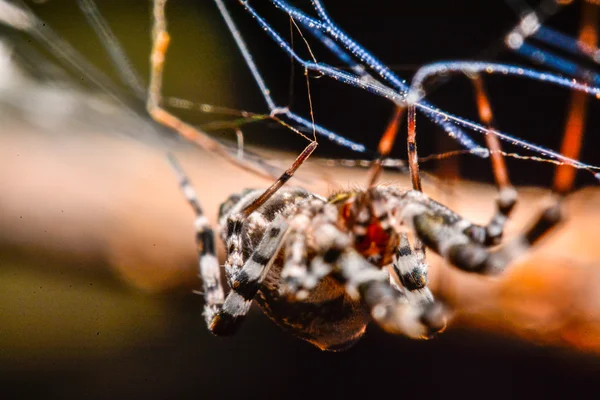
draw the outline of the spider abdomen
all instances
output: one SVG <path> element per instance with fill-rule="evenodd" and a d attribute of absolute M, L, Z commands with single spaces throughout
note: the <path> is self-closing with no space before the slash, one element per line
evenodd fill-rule
<path fill-rule="evenodd" d="M 282 264 L 272 266 L 268 277 L 260 290 L 257 298 L 259 306 L 270 319 L 285 330 L 311 343 L 324 350 L 337 351 L 345 349 L 354 344 L 364 334 L 366 326 L 370 319 L 369 313 L 360 300 L 354 300 L 348 296 L 343 286 L 334 279 L 330 277 L 323 279 L 310 293 L 306 299 L 298 300 L 279 294 L 279 287 L 282 282 L 280 275 Z"/>

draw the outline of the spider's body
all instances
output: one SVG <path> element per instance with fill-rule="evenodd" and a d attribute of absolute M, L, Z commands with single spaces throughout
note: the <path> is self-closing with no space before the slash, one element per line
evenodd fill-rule
<path fill-rule="evenodd" d="M 222 205 L 219 223 L 227 254 L 225 270 L 229 291 L 226 296 L 214 247 L 214 235 L 197 197 L 184 172 L 172 156 L 171 161 L 180 178 L 181 187 L 195 213 L 200 272 L 205 299 L 204 314 L 209 330 L 216 335 L 229 335 L 234 333 L 255 299 L 267 315 L 279 325 L 322 349 L 339 350 L 349 347 L 363 335 L 367 324 L 372 320 L 387 331 L 417 338 L 427 337 L 443 328 L 446 321 L 444 309 L 434 298 L 427 285 L 425 245 L 459 269 L 477 273 L 498 273 L 556 225 L 560 218 L 560 197 L 540 215 L 532 226 L 509 242 L 492 250 L 488 247 L 499 244 L 505 224 L 516 201 L 516 193 L 509 180 L 500 145 L 494 129 L 491 109 L 481 79 L 473 75 L 479 115 L 487 127 L 486 142 L 498 191 L 495 214 L 487 225 L 475 225 L 423 193 L 420 180 L 416 139 L 416 108 L 421 97 L 412 88 L 396 104 L 395 112 L 379 142 L 378 157 L 373 164 L 367 189 L 342 192 L 327 199 L 298 188 L 283 187 L 317 147 L 316 137 L 311 141 L 288 169 L 265 190 L 249 190 L 233 196 Z M 165 0 L 155 0 L 152 71 L 148 109 L 155 119 L 199 143 L 207 150 L 226 153 L 213 139 L 181 121 L 160 107 L 160 87 L 164 57 L 169 38 L 164 15 Z M 406 111 L 408 165 L 413 191 L 376 185 L 383 161 L 391 152 L 401 118 Z M 242 53 L 264 93 L 268 92 L 241 39 L 222 4 L 217 1 Z M 558 178 L 562 188 L 556 192 L 563 196 L 572 183 L 572 178 Z M 350 44 L 353 54 L 362 59 L 355 44 Z M 317 14 L 325 15 L 323 8 L 315 1 Z M 286 111 L 285 115 L 297 122 L 303 120 Z M 375 79 L 367 74 L 351 82 L 363 82 L 363 78 Z M 272 115 L 283 111 L 270 105 Z M 369 87 L 374 90 L 383 87 L 378 82 Z M 266 31 L 271 28 L 261 21 Z M 407 234 L 412 234 L 412 246 Z"/>
<path fill-rule="evenodd" d="M 284 329 L 324 349 L 333 350 L 340 350 L 348 347 L 363 335 L 370 318 L 368 310 L 356 299 L 350 297 L 341 283 L 332 277 L 325 277 L 312 289 L 307 297 L 300 299 L 280 293 L 286 284 L 282 277 L 282 271 L 284 267 L 286 252 L 283 248 L 270 262 L 269 270 L 257 293 L 256 300 L 265 314 Z M 299 207 L 308 202 L 326 204 L 327 200 L 297 188 L 283 188 L 250 216 L 241 229 L 242 247 L 242 259 L 244 264 L 251 256 L 264 235 L 265 231 L 278 215 L 286 219 L 293 218 Z M 232 242 L 231 237 L 233 217 L 258 197 L 265 190 L 249 190 L 239 195 L 232 196 L 221 206 L 220 219 L 221 237 L 226 244 Z M 226 264 L 227 279 L 233 288 L 239 275 L 239 271 Z M 309 245 L 305 252 L 307 260 L 314 257 L 314 246 Z"/>
<path fill-rule="evenodd" d="M 407 229 L 416 235 L 415 244 L 421 239 L 432 248 L 464 269 L 477 272 L 502 269 L 508 258 L 506 252 L 490 253 L 485 247 L 485 227 L 471 224 L 457 214 L 418 191 L 376 186 L 369 189 L 338 193 L 326 199 L 299 188 L 281 188 L 245 219 L 240 218 L 242 212 L 256 200 L 265 190 L 248 190 L 240 195 L 231 196 L 221 207 L 220 224 L 221 236 L 227 247 L 226 275 L 231 291 L 222 304 L 206 304 L 205 315 L 211 331 L 216 334 L 230 334 L 234 332 L 255 299 L 266 314 L 281 327 L 323 349 L 336 350 L 347 348 L 361 338 L 372 316 L 385 330 L 404 333 L 413 337 L 426 337 L 444 327 L 444 319 L 427 286 L 427 268 L 422 247 L 411 248 L 406 233 Z"/>

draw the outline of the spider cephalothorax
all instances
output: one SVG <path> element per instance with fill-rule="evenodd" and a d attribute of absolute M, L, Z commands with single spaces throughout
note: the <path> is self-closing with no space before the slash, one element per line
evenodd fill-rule
<path fill-rule="evenodd" d="M 363 333 L 373 311 L 382 325 L 391 331 L 401 331 L 417 337 L 429 335 L 444 326 L 439 316 L 428 315 L 433 299 L 429 291 L 424 289 L 426 268 L 419 273 L 422 284 L 414 287 L 412 295 L 418 304 L 411 304 L 409 297 L 399 285 L 390 283 L 390 272 L 381 265 L 371 263 L 360 253 L 359 248 L 370 235 L 356 234 L 347 224 L 344 215 L 354 195 L 363 196 L 366 192 L 348 194 L 344 202 L 339 195 L 329 201 L 299 188 L 282 188 L 242 223 L 238 222 L 239 213 L 262 194 L 262 190 L 249 191 L 232 199 L 239 199 L 220 219 L 222 237 L 227 246 L 229 255 L 225 265 L 226 274 L 232 289 L 232 301 L 225 300 L 224 308 L 215 314 L 210 308 L 205 312 L 214 330 L 220 333 L 231 333 L 241 320 L 254 295 L 267 315 L 284 328 L 324 349 L 339 350 L 353 344 Z M 391 243 L 399 243 L 399 236 L 381 214 L 376 214 L 380 218 L 371 222 L 389 233 L 382 247 L 394 249 L 390 254 L 382 254 L 379 260 L 386 258 L 400 262 L 415 259 L 406 240 L 400 257 Z M 370 190 L 378 195 L 389 190 L 382 188 Z M 230 332 L 219 331 L 218 325 L 226 326 Z M 421 263 L 409 261 L 416 268 L 421 268 Z M 400 283 L 405 276 L 394 278 Z M 372 202 L 364 204 L 376 209 Z"/>
<path fill-rule="evenodd" d="M 341 228 L 353 233 L 353 240 L 355 249 L 370 262 L 380 267 L 390 263 L 398 242 L 398 236 L 393 234 L 387 213 L 382 207 L 381 200 L 378 190 L 359 191 L 359 190 L 337 193 L 329 198 L 329 202 L 338 207 L 339 221 Z"/>

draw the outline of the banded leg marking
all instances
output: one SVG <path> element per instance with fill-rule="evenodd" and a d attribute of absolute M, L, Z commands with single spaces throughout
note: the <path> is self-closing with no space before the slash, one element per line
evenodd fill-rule
<path fill-rule="evenodd" d="M 498 191 L 496 202 L 496 212 L 490 221 L 481 232 L 480 236 L 472 232 L 472 238 L 479 241 L 483 244 L 490 246 L 500 243 L 503 235 L 504 227 L 517 201 L 517 193 L 510 181 L 500 142 L 495 132 L 491 105 L 481 77 L 478 75 L 471 79 L 474 87 L 479 115 L 481 120 L 485 124 L 489 131 L 485 136 L 487 147 L 490 153 L 490 157 L 493 174 Z"/>
<path fill-rule="evenodd" d="M 428 267 L 425 261 L 422 259 L 412 250 L 406 234 L 402 233 L 400 243 L 394 255 L 392 264 L 393 278 L 397 277 L 399 286 L 406 289 L 406 294 L 411 303 L 428 304 L 434 301 L 433 296 L 430 290 L 427 286 L 427 279 Z"/>
<path fill-rule="evenodd" d="M 178 176 L 181 189 L 188 202 L 192 208 L 195 214 L 196 246 L 199 256 L 199 271 L 202 282 L 205 302 L 204 311 L 204 315 L 208 323 L 209 319 L 218 311 L 223 304 L 225 299 L 221 278 L 219 264 L 216 257 L 215 248 L 214 232 L 210 227 L 207 219 L 203 212 L 194 189 L 185 173 L 179 164 L 175 156 L 169 153 L 168 160 Z"/>
<path fill-rule="evenodd" d="M 414 227 L 416 232 L 425 243 L 429 247 L 448 260 L 455 266 L 465 271 L 486 274 L 494 274 L 501 273 L 509 263 L 524 253 L 542 237 L 561 221 L 561 204 L 559 200 L 544 210 L 530 228 L 496 250 L 491 251 L 480 243 L 476 241 L 454 226 L 445 224 L 443 217 L 432 212 L 428 212 L 414 216 Z"/>
<path fill-rule="evenodd" d="M 341 256 L 338 264 L 342 278 L 346 283 L 346 289 L 350 295 L 361 296 L 371 311 L 371 315 L 377 324 L 383 329 L 391 333 L 402 334 L 415 338 L 428 338 L 446 326 L 445 313 L 441 312 L 441 305 L 435 303 L 423 304 L 411 303 L 405 295 L 390 285 L 389 276 L 386 270 L 382 270 L 369 263 L 361 256 L 353 251 L 347 251 Z"/>
<path fill-rule="evenodd" d="M 290 231 L 286 241 L 286 257 L 282 273 L 283 284 L 281 290 L 281 295 L 288 295 L 297 292 L 306 278 L 308 273 L 307 268 L 307 238 L 305 232 L 309 230 L 310 220 L 315 216 L 307 209 L 300 209 L 298 214 L 293 217 L 290 222 Z"/>
<path fill-rule="evenodd" d="M 253 300 L 261 286 L 282 243 L 288 227 L 283 217 L 279 216 L 268 226 L 258 246 L 242 267 L 233 277 L 230 291 L 220 309 L 209 318 L 207 314 L 207 322 L 212 333 L 216 335 L 230 335 L 235 333 L 248 311 Z"/>
<path fill-rule="evenodd" d="M 314 199 L 300 207 L 299 213 L 290 222 L 290 233 L 286 245 L 286 252 L 287 256 L 282 273 L 284 284 L 282 288 L 283 293 L 296 293 L 296 298 L 301 299 L 307 296 L 309 291 L 315 287 L 323 277 L 331 273 L 333 265 L 343 250 L 351 244 L 347 235 L 339 231 L 336 225 L 337 212 L 334 205 L 322 203 L 322 200 Z M 316 247 L 316 254 L 309 265 L 307 263 L 307 232 L 309 232 Z"/>

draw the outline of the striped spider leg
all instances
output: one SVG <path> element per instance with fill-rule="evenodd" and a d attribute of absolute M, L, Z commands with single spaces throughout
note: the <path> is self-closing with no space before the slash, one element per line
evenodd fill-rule
<path fill-rule="evenodd" d="M 284 217 L 302 197 L 297 197 L 292 201 L 284 195 L 280 216 L 270 222 L 266 233 L 264 224 L 259 224 L 263 230 L 258 236 L 264 236 L 260 243 L 256 243 L 250 253 L 243 243 L 244 237 L 252 233 L 243 232 L 245 227 L 257 225 L 256 218 L 261 215 L 254 212 L 265 204 L 270 205 L 279 201 L 282 196 L 274 196 L 317 147 L 317 141 L 312 141 L 297 158 L 289 169 L 284 172 L 267 190 L 253 192 L 252 200 L 228 214 L 225 240 L 228 254 L 225 269 L 231 290 L 225 297 L 221 280 L 219 265 L 216 256 L 214 234 L 203 212 L 196 194 L 187 177 L 174 156 L 168 158 L 179 176 L 181 189 L 195 212 L 196 241 L 199 255 L 200 276 L 202 280 L 205 303 L 204 314 L 209 330 L 216 335 L 229 335 L 234 333 L 248 311 L 251 303 L 267 273 L 272 260 L 279 248 L 286 230 L 286 222 Z M 232 198 L 221 206 L 221 212 L 230 208 L 230 204 L 234 202 Z"/>
<path fill-rule="evenodd" d="M 213 152 L 233 163 L 263 176 L 270 176 L 264 171 L 241 158 L 232 156 L 230 152 L 220 143 L 195 127 L 181 120 L 161 106 L 161 97 L 162 81 L 165 59 L 170 40 L 170 37 L 167 30 L 167 25 L 165 13 L 165 8 L 167 0 L 153 0 L 153 17 L 154 23 L 152 33 L 151 69 L 146 107 L 151 117 L 157 122 L 175 131 L 180 135 L 190 141 L 199 145 L 202 149 Z"/>

